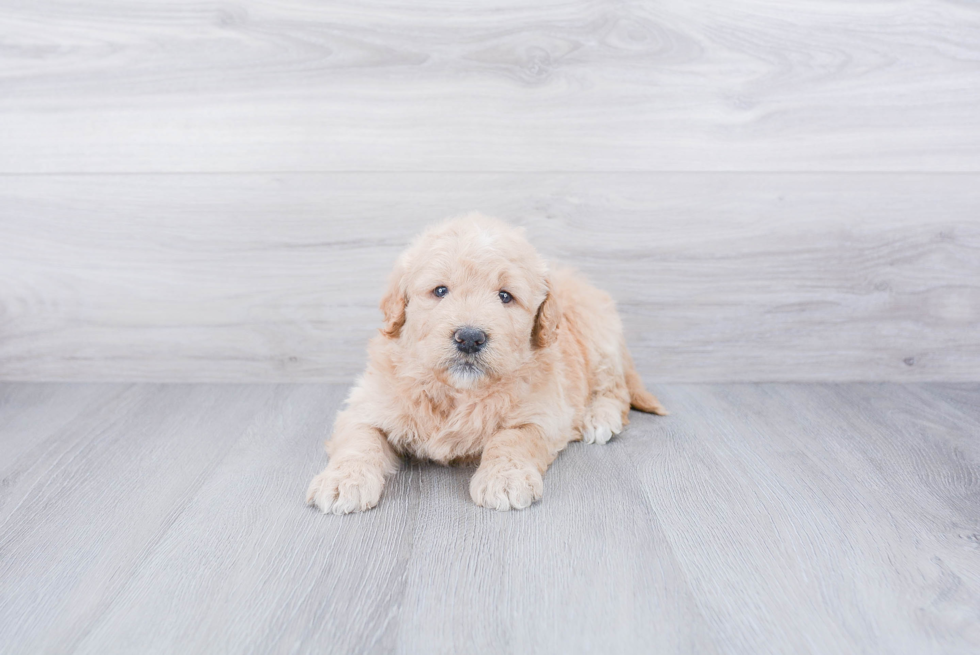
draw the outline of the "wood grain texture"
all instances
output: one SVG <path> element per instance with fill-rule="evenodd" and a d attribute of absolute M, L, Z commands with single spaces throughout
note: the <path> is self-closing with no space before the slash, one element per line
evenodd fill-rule
<path fill-rule="evenodd" d="M 980 614 L 976 600 L 980 587 L 980 556 L 975 538 L 980 521 L 977 449 L 965 453 L 960 446 L 965 433 L 977 434 L 975 421 L 948 418 L 936 423 L 943 411 L 902 385 L 850 385 L 737 385 L 684 388 L 670 386 L 659 396 L 683 422 L 655 442 L 627 439 L 626 446 L 682 568 L 716 637 L 736 652 L 971 652 L 980 644 Z M 788 615 L 761 616 L 755 608 L 759 605 L 797 608 Z M 959 631 L 965 640 L 959 645 L 944 641 L 950 630 Z M 887 626 L 872 616 L 879 611 L 893 618 Z M 975 385 L 963 388 L 974 395 L 980 391 Z M 657 423 L 641 416 L 642 425 Z"/>
<path fill-rule="evenodd" d="M 6 426 L 2 442 L 31 442 L 33 446 L 5 467 L 0 510 L 0 550 L 2 554 L 0 624 L 4 626 L 0 647 L 6 652 L 60 652 L 75 645 L 114 601 L 155 544 L 170 527 L 217 463 L 227 456 L 242 429 L 267 400 L 270 390 L 261 387 L 215 388 L 202 394 L 190 387 L 126 387 L 108 385 L 100 399 L 55 433 L 34 432 L 29 425 L 13 432 Z M 63 415 L 58 394 L 29 410 Z M 21 614 L 41 597 L 49 610 L 43 614 Z M 17 402 L 4 407 L 4 413 L 17 412 Z M 72 408 L 71 391 L 65 394 L 67 408 Z M 23 521 L 26 515 L 36 515 L 40 521 Z"/>
<path fill-rule="evenodd" d="M 471 470 L 410 463 L 389 483 L 378 509 L 342 518 L 320 514 L 302 504 L 306 482 L 324 463 L 319 444 L 347 387 L 316 385 L 36 385 L 0 384 L 0 450 L 16 454 L 3 460 L 0 514 L 0 653 L 396 652 L 629 653 L 974 653 L 980 646 L 980 451 L 977 447 L 979 385 L 818 384 L 664 385 L 654 389 L 674 413 L 666 419 L 633 413 L 629 430 L 605 446 L 570 445 L 547 473 L 543 501 L 522 512 L 498 513 L 473 506 L 466 491 Z"/>
<path fill-rule="evenodd" d="M 552 261 L 574 264 L 617 299 L 640 370 L 651 380 L 976 380 L 980 369 L 980 176 L 899 174 L 307 174 L 0 177 L 0 380 L 349 381 L 363 369 L 365 343 L 381 324 L 377 305 L 392 261 L 415 233 L 441 217 L 477 208 L 526 226 L 530 240 Z"/>
<path fill-rule="evenodd" d="M 572 171 L 610 170 L 817 171 L 980 171 L 980 6 L 961 1 L 810 0 L 789 4 L 755 0 L 734 3 L 550 0 L 529 5 L 521 0 L 498 0 L 467 8 L 432 0 L 407 4 L 393 0 L 250 2 L 77 0 L 7 1 L 0 4 L 0 171 L 10 173 L 253 171 Z"/>

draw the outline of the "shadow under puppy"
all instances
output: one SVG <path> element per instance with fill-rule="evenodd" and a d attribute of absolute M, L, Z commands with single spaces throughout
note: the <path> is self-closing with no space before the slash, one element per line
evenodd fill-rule
<path fill-rule="evenodd" d="M 621 323 L 611 298 L 571 270 L 550 271 L 520 230 L 490 217 L 473 214 L 427 229 L 397 260 L 381 305 L 385 320 L 381 334 L 370 341 L 368 367 L 351 392 L 328 441 L 329 465 L 310 484 L 306 500 L 323 511 L 338 514 L 367 510 L 378 503 L 386 477 L 398 471 L 401 454 L 448 464 L 480 463 L 469 485 L 474 503 L 497 510 L 524 509 L 542 496 L 544 471 L 570 440 L 604 444 L 627 423 L 630 406 L 649 413 L 667 414 L 657 399 L 644 389 L 625 344 Z"/>

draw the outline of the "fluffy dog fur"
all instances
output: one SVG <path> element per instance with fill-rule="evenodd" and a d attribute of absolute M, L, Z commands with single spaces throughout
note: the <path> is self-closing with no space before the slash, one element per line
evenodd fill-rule
<path fill-rule="evenodd" d="M 381 304 L 385 325 L 370 343 L 368 368 L 350 393 L 345 409 L 338 414 L 328 448 L 330 463 L 310 484 L 306 500 L 323 511 L 339 514 L 366 510 L 378 504 L 386 477 L 396 472 L 403 454 L 447 464 L 480 463 L 469 485 L 474 503 L 499 510 L 526 508 L 542 496 L 545 469 L 571 440 L 603 444 L 627 425 L 630 406 L 649 413 L 667 414 L 656 398 L 644 389 L 625 344 L 621 323 L 611 298 L 571 270 L 550 271 L 520 231 L 488 216 L 469 215 L 427 230 L 398 258 Z M 454 334 L 465 325 L 484 331 L 486 344 L 474 355 L 458 351 Z M 504 304 L 499 292 L 507 291 L 514 299 Z M 446 286 L 446 296 L 436 297 L 435 288 Z"/>

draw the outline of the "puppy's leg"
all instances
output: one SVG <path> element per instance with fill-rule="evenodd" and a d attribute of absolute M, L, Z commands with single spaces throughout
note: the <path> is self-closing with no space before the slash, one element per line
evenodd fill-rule
<path fill-rule="evenodd" d="M 593 372 L 593 381 L 594 385 L 591 400 L 583 416 L 582 437 L 584 442 L 602 444 L 607 443 L 613 435 L 619 434 L 628 422 L 630 399 L 622 370 L 622 362 L 615 350 L 607 350 L 603 355 L 603 359 Z"/>
<path fill-rule="evenodd" d="M 477 505 L 502 511 L 526 508 L 541 497 L 543 492 L 543 474 L 558 453 L 550 448 L 541 429 L 533 425 L 503 430 L 492 436 L 484 448 L 480 464 L 470 483 L 470 495 Z"/>
<path fill-rule="evenodd" d="M 381 432 L 370 426 L 347 421 L 341 415 L 338 419 L 332 439 L 327 445 L 330 458 L 328 466 L 312 480 L 307 492 L 307 503 L 327 513 L 342 514 L 370 509 L 376 505 L 380 498 L 386 477 L 397 471 L 401 460 Z"/>
<path fill-rule="evenodd" d="M 610 440 L 612 436 L 620 433 L 627 422 L 627 417 L 629 409 L 629 400 L 621 398 L 621 394 L 610 393 L 598 395 L 593 398 L 583 417 L 582 434 L 583 441 L 590 443 L 604 444 Z"/>

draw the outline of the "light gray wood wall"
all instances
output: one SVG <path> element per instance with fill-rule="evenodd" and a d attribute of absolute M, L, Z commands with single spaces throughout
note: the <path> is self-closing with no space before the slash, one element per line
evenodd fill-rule
<path fill-rule="evenodd" d="M 378 324 L 377 301 L 388 265 L 413 233 L 444 216 L 477 209 L 522 223 L 545 255 L 580 267 L 618 299 L 642 373 L 656 380 L 974 380 L 980 378 L 980 5 L 962 2 L 639 3 L 627 2 L 488 2 L 475 9 L 422 2 L 36 2 L 0 4 L 0 380 L 349 380 L 363 367 L 363 345 Z"/>

